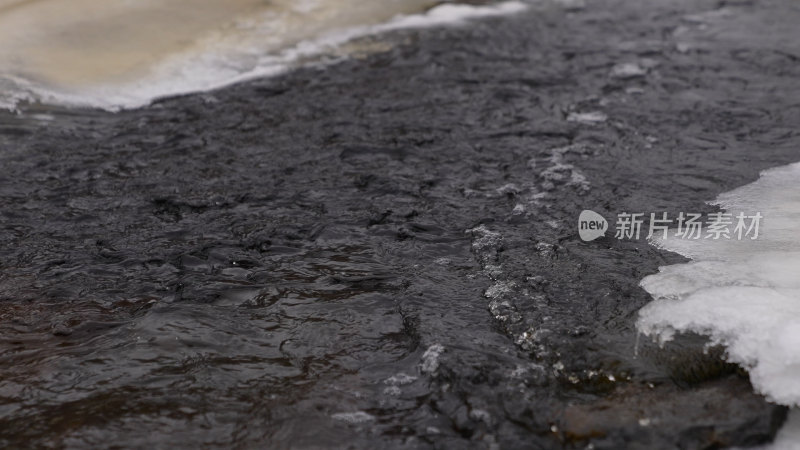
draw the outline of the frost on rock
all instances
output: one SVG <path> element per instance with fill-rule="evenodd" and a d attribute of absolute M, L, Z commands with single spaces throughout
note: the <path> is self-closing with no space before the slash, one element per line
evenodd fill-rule
<path fill-rule="evenodd" d="M 579 157 L 585 157 L 589 150 L 585 147 L 580 145 L 569 146 L 556 148 L 551 150 L 551 156 L 548 158 L 549 166 L 539 173 L 539 177 L 542 183 L 542 188 L 546 191 L 551 191 L 560 186 L 574 187 L 582 191 L 588 191 L 590 187 L 588 180 L 575 166 L 566 162 L 564 157 L 568 154 L 574 154 Z"/>
<path fill-rule="evenodd" d="M 423 355 L 421 364 L 420 369 L 423 373 L 434 374 L 438 370 L 439 366 L 439 356 L 443 353 L 445 349 L 442 345 L 438 344 L 433 344 L 427 349 Z"/>
<path fill-rule="evenodd" d="M 538 354 L 543 354 L 547 351 L 542 343 L 542 336 L 548 332 L 545 330 L 536 330 L 530 327 L 528 330 L 522 333 L 517 337 L 516 344 L 526 351 L 532 351 Z"/>
<path fill-rule="evenodd" d="M 503 242 L 502 235 L 499 233 L 491 231 L 483 225 L 465 231 L 473 236 L 472 249 L 482 267 L 486 267 L 490 262 L 496 258 L 497 252 L 501 247 Z"/>
<path fill-rule="evenodd" d="M 503 296 L 511 294 L 514 290 L 515 284 L 514 282 L 506 281 L 497 282 L 491 286 L 485 291 L 484 295 L 488 298 L 493 299 L 497 299 Z"/>
<path fill-rule="evenodd" d="M 332 419 L 350 423 L 355 424 L 373 421 L 375 420 L 375 417 L 365 412 L 361 411 L 345 413 L 336 413 L 331 416 Z"/>
<path fill-rule="evenodd" d="M 614 66 L 611 71 L 611 77 L 615 78 L 624 79 L 639 77 L 643 76 L 647 74 L 647 69 L 641 65 L 636 63 L 622 63 Z"/>
<path fill-rule="evenodd" d="M 516 284 L 511 281 L 498 281 L 491 286 L 485 291 L 484 295 L 491 300 L 489 304 L 489 310 L 494 318 L 502 322 L 511 323 L 519 322 L 522 318 L 521 314 L 517 311 L 516 307 L 508 297 L 512 296 L 516 288 Z"/>
<path fill-rule="evenodd" d="M 515 184 L 510 183 L 496 189 L 496 192 L 500 195 L 512 195 L 510 196 L 516 195 L 520 193 L 522 189 Z"/>
<path fill-rule="evenodd" d="M 499 233 L 491 231 L 483 225 L 477 227 L 466 231 L 474 236 L 472 247 L 476 251 L 481 251 L 489 249 L 495 249 L 501 245 L 502 241 L 502 237 Z"/>
<path fill-rule="evenodd" d="M 402 390 L 399 387 L 395 386 L 388 386 L 383 390 L 383 394 L 389 396 L 399 396 L 402 394 Z"/>
<path fill-rule="evenodd" d="M 517 311 L 516 306 L 507 300 L 492 300 L 489 305 L 489 309 L 494 318 L 502 322 L 511 323 L 519 323 L 522 319 L 522 315 Z"/>
<path fill-rule="evenodd" d="M 398 386 L 410 384 L 417 380 L 417 377 L 413 376 L 400 372 L 384 380 L 384 384 L 392 386 Z"/>
<path fill-rule="evenodd" d="M 593 125 L 605 122 L 608 120 L 608 116 L 604 113 L 599 111 L 592 111 L 583 113 L 574 112 L 570 113 L 567 117 L 567 121 L 579 123 L 589 125 Z"/>

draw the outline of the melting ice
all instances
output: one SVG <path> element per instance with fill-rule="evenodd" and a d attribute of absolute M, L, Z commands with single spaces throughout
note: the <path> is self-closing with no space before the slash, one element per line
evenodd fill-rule
<path fill-rule="evenodd" d="M 660 268 L 660 273 L 645 278 L 641 284 L 656 299 L 640 311 L 637 327 L 644 334 L 669 340 L 675 332 L 695 332 L 711 336 L 712 342 L 726 345 L 729 359 L 749 369 L 753 386 L 770 399 L 786 405 L 800 405 L 800 192 L 797 188 L 800 171 L 799 163 L 763 172 L 758 181 L 722 195 L 713 203 L 730 212 L 761 213 L 763 217 L 758 239 L 709 239 L 689 240 L 676 238 L 674 234 L 654 243 L 659 246 L 691 258 L 692 262 Z"/>
<path fill-rule="evenodd" d="M 729 212 L 761 213 L 763 217 L 758 239 L 684 240 L 672 234 L 653 243 L 658 246 L 693 259 L 688 263 L 662 267 L 659 273 L 644 278 L 641 285 L 656 299 L 640 311 L 637 327 L 640 332 L 667 342 L 678 332 L 695 332 L 709 336 L 712 342 L 726 346 L 728 359 L 748 369 L 754 388 L 771 400 L 789 406 L 800 406 L 800 191 L 797 187 L 800 179 L 800 163 L 764 171 L 756 182 L 721 195 L 714 203 Z M 794 440 L 789 436 L 800 436 L 800 418 L 794 409 L 793 418 L 778 436 L 779 448 L 797 448 L 797 441 L 791 447 L 784 447 Z"/>

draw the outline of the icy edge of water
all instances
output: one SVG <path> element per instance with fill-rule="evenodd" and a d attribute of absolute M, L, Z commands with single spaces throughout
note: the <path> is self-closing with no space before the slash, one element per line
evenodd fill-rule
<path fill-rule="evenodd" d="M 424 13 L 398 16 L 388 22 L 377 25 L 361 26 L 329 32 L 310 40 L 304 41 L 277 54 L 265 54 L 253 59 L 237 60 L 226 54 L 211 52 L 190 59 L 176 58 L 165 62 L 157 67 L 153 75 L 134 82 L 100 85 L 77 92 L 67 92 L 18 77 L 0 75 L 0 109 L 16 111 L 19 105 L 25 102 L 37 102 L 74 107 L 98 108 L 113 111 L 143 107 L 160 98 L 213 90 L 249 80 L 281 74 L 291 69 L 299 61 L 317 56 L 358 38 L 398 30 L 462 24 L 472 19 L 513 14 L 527 9 L 527 4 L 515 0 L 497 4 L 480 6 L 456 4 L 444 4 L 433 8 Z"/>

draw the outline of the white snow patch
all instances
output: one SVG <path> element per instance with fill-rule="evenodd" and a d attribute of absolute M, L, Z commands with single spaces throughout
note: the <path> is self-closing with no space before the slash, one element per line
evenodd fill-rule
<path fill-rule="evenodd" d="M 727 346 L 727 359 L 748 369 L 753 386 L 770 400 L 786 405 L 800 405 L 800 276 L 800 192 L 797 188 L 800 177 L 800 163 L 763 172 L 758 181 L 722 195 L 714 202 L 731 213 L 762 214 L 758 239 L 679 239 L 673 234 L 653 242 L 658 246 L 693 258 L 692 262 L 660 268 L 659 274 L 646 277 L 641 284 L 656 299 L 640 311 L 636 327 L 646 335 L 668 342 L 678 332 L 695 332 L 708 335 L 713 343 Z"/>

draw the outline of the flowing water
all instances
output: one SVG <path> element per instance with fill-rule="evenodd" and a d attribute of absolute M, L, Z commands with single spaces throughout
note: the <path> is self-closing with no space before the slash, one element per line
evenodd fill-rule
<path fill-rule="evenodd" d="M 428 16 L 414 16 L 440 3 L 432 0 L 381 0 L 366 2 L 343 0 L 266 1 L 262 0 L 141 0 L 137 1 L 119 0 L 28 0 L 0 2 L 0 107 L 13 108 L 21 101 L 39 101 L 114 109 L 144 105 L 154 98 L 220 87 L 237 81 L 276 73 L 300 59 L 312 57 L 325 49 L 353 38 L 393 28 L 459 20 L 464 17 L 521 10 L 522 4 L 507 4 L 498 8 L 443 5 Z"/>
<path fill-rule="evenodd" d="M 406 42 L 384 53 L 330 67 L 306 67 L 293 73 L 112 114 L 75 105 L 119 110 L 149 103 L 156 98 L 222 86 L 337 53 L 330 47 L 375 32 L 520 11 L 525 5 L 515 2 L 486 6 L 382 1 L 363 6 L 344 2 L 192 2 L 105 2 L 3 1 L 0 16 L 0 103 L 20 114 L 0 111 L 0 199 L 0 446 L 17 447 L 383 448 L 622 448 L 633 440 L 664 448 L 766 441 L 782 410 L 753 395 L 747 382 L 718 367 L 718 360 L 686 351 L 676 363 L 653 345 L 634 358 L 636 313 L 651 298 L 636 284 L 658 266 L 678 260 L 641 243 L 580 242 L 573 221 L 587 205 L 651 207 L 665 197 L 682 207 L 711 184 L 737 185 L 747 152 L 732 131 L 753 133 L 775 147 L 791 143 L 796 114 L 784 89 L 770 99 L 740 88 L 737 78 L 718 78 L 718 65 L 771 86 L 794 86 L 783 55 L 749 72 L 738 40 L 731 58 L 702 62 L 705 50 L 679 56 L 663 30 L 677 28 L 673 7 L 651 13 L 654 3 L 613 17 L 602 11 L 585 16 L 533 14 L 478 22 L 451 34 L 431 30 L 394 36 Z M 756 388 L 787 404 L 797 396 L 782 380 L 796 371 L 788 346 L 770 345 L 769 332 L 796 343 L 792 318 L 748 302 L 751 294 L 793 313 L 792 219 L 794 166 L 772 172 L 724 204 L 764 213 L 761 240 L 684 250 L 696 263 L 666 268 L 644 284 L 659 299 L 642 312 L 640 329 L 656 336 L 693 328 L 729 345 L 732 359 L 754 370 Z M 699 129 L 686 128 L 683 118 L 703 95 L 714 105 L 692 117 Z M 648 62 L 631 71 L 612 69 L 643 54 Z M 688 163 L 678 167 L 667 139 L 694 138 L 674 143 Z M 708 177 L 710 163 L 731 169 L 717 179 Z M 679 186 L 668 186 L 662 172 L 681 173 Z M 794 440 L 789 426 L 778 439 Z"/>
<path fill-rule="evenodd" d="M 92 111 L 64 112 L 49 126 L 47 117 L 35 123 L 39 132 L 72 134 L 68 139 L 55 138 L 47 148 L 65 154 L 39 154 L 9 134 L 2 136 L 4 171 L 0 183 L 4 201 L 0 282 L 0 445 L 94 448 L 113 442 L 129 446 L 295 448 L 344 445 L 372 448 L 379 443 L 414 446 L 424 439 L 462 439 L 447 417 L 430 408 L 431 396 L 440 396 L 435 381 L 449 352 L 494 361 L 492 368 L 507 375 L 516 369 L 514 383 L 539 376 L 528 359 L 513 354 L 513 344 L 497 330 L 481 293 L 486 283 L 470 251 L 471 237 L 464 231 L 475 224 L 451 201 L 417 221 L 413 219 L 428 206 L 416 193 L 418 178 L 442 165 L 427 163 L 412 171 L 404 163 L 418 158 L 413 154 L 375 153 L 372 148 L 309 147 L 288 150 L 278 143 L 243 144 L 247 131 L 221 131 L 240 119 L 240 111 L 215 114 L 213 100 L 201 109 L 214 116 L 211 126 L 185 123 L 176 130 L 170 123 L 184 115 L 175 109 L 158 120 Z M 315 2 L 276 4 L 242 1 L 221 7 L 213 2 L 139 2 L 83 2 L 64 10 L 65 1 L 6 3 L 3 13 L 3 64 L 9 80 L 23 80 L 34 99 L 112 107 L 148 102 L 153 96 L 204 87 L 191 72 L 152 76 L 161 68 L 184 57 L 193 60 L 182 68 L 219 68 L 216 48 L 245 66 L 208 78 L 210 84 L 229 82 L 257 68 L 277 50 L 336 28 L 349 27 L 346 37 L 384 29 L 449 22 L 471 16 L 519 10 L 519 3 L 493 8 L 446 5 L 374 28 L 369 24 L 424 7 L 428 2 Z M 300 101 L 274 111 L 291 117 L 254 127 L 279 141 L 309 130 Z M 101 168 L 83 156 L 100 141 L 111 143 Z M 380 173 L 385 169 L 397 175 L 387 186 L 357 173 Z M 232 139 L 228 144 L 196 147 L 187 140 Z M 489 414 L 477 403 L 470 414 L 488 426 Z M 464 331 L 474 328 L 465 353 L 451 350 L 464 344 Z M 436 197 L 452 198 L 451 186 L 441 186 Z M 80 173 L 62 174 L 54 165 L 74 167 Z M 128 126 L 144 130 L 129 142 Z M 371 211 L 383 202 L 395 212 Z M 347 113 L 331 116 L 344 122 Z"/>

